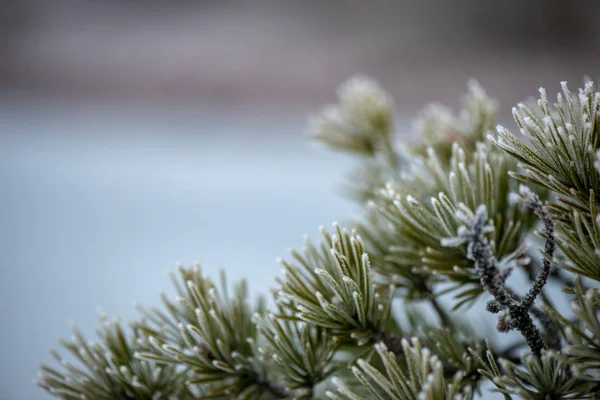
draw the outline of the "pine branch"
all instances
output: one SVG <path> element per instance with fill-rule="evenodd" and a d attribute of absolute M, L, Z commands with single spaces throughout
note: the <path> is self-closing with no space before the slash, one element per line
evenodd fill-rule
<path fill-rule="evenodd" d="M 460 246 L 449 248 L 441 244 L 442 239 L 454 234 L 460 223 L 454 217 L 461 203 L 473 210 L 480 204 L 485 204 L 494 222 L 494 229 L 486 233 L 493 241 L 494 252 L 501 260 L 503 274 L 527 261 L 521 246 L 524 238 L 535 221 L 534 214 L 528 210 L 522 211 L 508 200 L 510 195 L 515 188 L 507 173 L 510 163 L 505 156 L 491 150 L 483 144 L 479 144 L 469 163 L 467 154 L 460 146 L 454 145 L 449 167 L 450 171 L 444 169 L 442 160 L 432 151 L 428 155 L 426 169 L 430 175 L 429 179 L 417 177 L 403 185 L 390 184 L 380 192 L 381 201 L 374 206 L 387 219 L 397 244 L 388 248 L 389 259 L 393 260 L 395 269 L 389 268 L 385 272 L 406 276 L 405 270 L 419 272 L 428 279 L 428 286 L 447 279 L 455 283 L 452 287 L 457 301 L 453 309 L 473 303 L 482 292 L 478 274 L 473 266 L 473 262 L 466 257 L 466 249 Z"/>
<path fill-rule="evenodd" d="M 102 314 L 102 328 L 98 333 L 99 341 L 88 343 L 76 327 L 72 325 L 73 337 L 71 341 L 61 340 L 61 343 L 77 361 L 74 365 L 65 359 L 56 351 L 52 351 L 53 357 L 64 367 L 65 372 L 43 365 L 37 384 L 53 395 L 68 399 L 129 400 L 133 398 L 141 400 L 167 400 L 173 398 L 185 398 L 193 395 L 185 383 L 188 376 L 186 370 L 181 370 L 171 365 L 162 363 L 155 365 L 151 362 L 137 359 L 134 355 L 136 351 L 143 351 L 146 347 L 139 332 L 135 328 L 131 334 L 124 330 L 119 320 L 110 321 Z"/>
<path fill-rule="evenodd" d="M 258 314 L 254 315 L 254 321 L 257 325 L 258 329 L 267 343 L 259 348 L 260 352 L 273 361 L 281 370 L 287 393 L 293 393 L 295 399 L 311 399 L 316 385 L 325 380 L 338 369 L 333 357 L 339 345 L 329 337 L 324 329 L 295 320 L 279 306 L 277 315 L 271 313 L 264 317 Z"/>
<path fill-rule="evenodd" d="M 340 340 L 354 339 L 360 346 L 371 342 L 374 335 L 386 326 L 390 317 L 392 295 L 394 287 L 381 287 L 375 284 L 369 258 L 365 252 L 362 240 L 355 232 L 351 232 L 334 224 L 335 235 L 330 235 L 323 227 L 321 231 L 323 239 L 318 249 L 307 239 L 304 255 L 292 250 L 292 256 L 296 259 L 296 263 L 289 263 L 281 259 L 285 274 L 284 279 L 280 281 L 279 301 L 281 306 L 291 311 L 298 318 L 310 324 L 318 325 L 328 330 Z"/>
<path fill-rule="evenodd" d="M 516 300 L 505 287 L 504 280 L 500 274 L 496 259 L 485 235 L 493 229 L 488 223 L 488 217 L 486 209 L 482 204 L 473 214 L 467 207 L 463 206 L 456 215 L 457 219 L 464 223 L 458 230 L 458 237 L 446 240 L 443 244 L 455 246 L 465 244 L 467 245 L 467 257 L 473 261 L 479 274 L 482 287 L 493 296 L 494 302 L 488 304 L 488 311 L 500 314 L 497 327 L 500 332 L 507 332 L 515 329 L 522 334 L 534 355 L 540 357 L 541 351 L 547 348 L 538 329 L 533 322 L 529 314 L 531 306 L 538 293 L 538 289 L 531 290 L 528 297 L 523 300 Z M 543 273 L 538 284 L 543 286 L 545 273 Z"/>
<path fill-rule="evenodd" d="M 410 145 L 412 151 L 417 154 L 426 155 L 429 147 L 433 149 L 444 160 L 449 161 L 451 157 L 454 143 L 458 144 L 469 153 L 474 153 L 478 142 L 482 142 L 495 125 L 498 108 L 498 101 L 490 97 L 476 80 L 470 79 L 467 85 L 467 92 L 461 96 L 461 109 L 454 113 L 449 107 L 436 102 L 426 105 L 418 113 L 413 124 L 413 129 L 417 142 Z"/>
<path fill-rule="evenodd" d="M 578 96 L 574 96 L 568 89 L 566 82 L 561 82 L 562 93 L 557 94 L 557 101 L 553 106 L 549 102 L 545 89 L 540 88 L 540 98 L 537 103 L 539 110 L 533 110 L 522 104 L 518 104 L 513 110 L 513 116 L 521 131 L 528 140 L 528 144 L 524 143 L 502 126 L 497 127 L 498 137 L 489 137 L 497 146 L 515 157 L 525 168 L 525 174 L 511 173 L 518 179 L 545 187 L 561 195 L 560 201 L 565 201 L 584 211 L 591 190 L 597 192 L 600 187 L 600 175 L 595 167 L 597 158 L 595 152 L 600 144 L 600 93 L 596 92 L 593 82 L 586 82 L 584 88 L 580 90 Z"/>
<path fill-rule="evenodd" d="M 178 295 L 176 304 L 165 298 L 165 307 L 171 316 L 165 316 L 153 310 L 144 315 L 146 322 L 139 323 L 139 330 L 147 335 L 147 349 L 136 353 L 139 359 L 167 364 L 183 366 L 190 370 L 191 374 L 187 385 L 204 387 L 208 395 L 216 397 L 223 396 L 244 399 L 251 393 L 258 397 L 263 393 L 269 393 L 278 398 L 290 397 L 291 393 L 274 382 L 275 377 L 272 372 L 271 366 L 260 358 L 258 346 L 258 330 L 252 319 L 254 313 L 264 313 L 264 302 L 260 297 L 253 308 L 248 302 L 248 289 L 245 281 L 238 282 L 234 287 L 234 296 L 230 297 L 225 276 L 221 275 L 221 291 L 217 290 L 212 280 L 202 275 L 201 268 L 197 265 L 192 268 L 179 267 L 180 280 L 173 279 Z M 168 335 L 162 334 L 165 330 L 172 333 Z M 151 321 L 159 321 L 158 326 Z"/>
<path fill-rule="evenodd" d="M 73 340 L 61 343 L 79 362 L 74 365 L 53 351 L 64 371 L 42 365 L 39 386 L 62 399 L 161 400 L 180 398 L 255 400 L 283 399 L 308 400 L 324 397 L 320 390 L 329 380 L 338 389 L 325 392 L 333 400 L 383 399 L 471 400 L 484 376 L 509 400 L 516 396 L 529 400 L 557 398 L 582 399 L 595 398 L 600 386 L 600 290 L 591 283 L 583 285 L 580 276 L 600 281 L 600 203 L 595 199 L 600 190 L 600 95 L 588 81 L 575 97 L 564 84 L 553 106 L 541 88 L 537 111 L 520 103 L 512 112 L 527 144 L 499 125 L 497 137 L 489 137 L 496 147 L 482 142 L 495 122 L 497 105 L 476 82 L 471 82 L 458 115 L 442 105 L 427 106 L 414 125 L 420 139 L 405 152 L 394 140 L 393 100 L 375 81 L 357 76 L 340 87 L 337 103 L 310 120 L 313 137 L 330 147 L 360 156 L 361 164 L 350 185 L 358 201 L 369 200 L 366 216 L 355 231 L 334 225 L 333 235 L 321 228 L 322 242 L 316 246 L 307 238 L 303 252 L 291 251 L 292 261 L 280 260 L 284 273 L 271 312 L 261 297 L 250 303 L 245 280 L 235 284 L 232 296 L 223 273 L 218 287 L 196 267 L 179 269 L 179 277 L 171 276 L 178 296 L 174 302 L 162 293 L 163 310 L 136 306 L 143 316 L 126 331 L 119 322 L 103 321 L 98 343 L 87 343 L 75 327 Z M 473 303 L 485 291 L 492 297 L 485 310 L 498 314 L 498 331 L 518 331 L 524 340 L 502 349 L 492 349 L 439 303 L 440 294 L 455 293 L 454 310 Z M 572 315 L 561 315 L 552 305 L 547 283 L 550 278 L 564 285 L 572 298 Z M 538 218 L 541 222 L 544 245 L 540 264 L 531 263 L 525 244 Z M 531 286 L 522 297 L 506 285 L 513 269 L 525 267 Z M 428 302 L 440 321 L 433 323 L 409 302 Z M 517 184 L 510 176 L 545 188 L 540 197 L 522 185 L 519 196 L 513 195 Z M 407 324 L 392 318 L 392 300 L 402 298 Z M 528 345 L 532 353 L 517 357 L 517 349 Z M 353 379 L 339 368 L 349 360 Z M 559 268 L 575 274 L 572 285 Z"/>
<path fill-rule="evenodd" d="M 375 348 L 384 366 L 385 375 L 380 372 L 366 361 L 362 359 L 358 361 L 356 366 L 352 366 L 352 372 L 371 395 L 378 399 L 413 399 L 417 398 L 453 400 L 463 400 L 472 399 L 472 389 L 468 384 L 464 384 L 464 373 L 459 371 L 448 382 L 444 375 L 444 365 L 429 349 L 422 347 L 417 337 L 410 340 L 403 339 L 401 344 L 405 361 L 407 365 L 406 372 L 399 366 L 394 353 L 389 351 L 383 343 L 376 344 Z M 337 392 L 327 391 L 327 397 L 336 400 L 361 400 L 365 399 L 340 380 L 336 379 L 334 383 L 337 387 Z"/>
<path fill-rule="evenodd" d="M 393 147 L 392 141 L 393 123 L 393 101 L 390 95 L 383 91 L 377 83 L 365 76 L 355 76 L 340 86 L 338 90 L 339 104 L 327 106 L 320 114 L 311 118 L 309 123 L 312 136 L 319 141 L 334 149 L 367 156 L 374 157 L 381 153 L 388 165 L 392 168 L 396 168 L 398 161 L 398 157 Z"/>
<path fill-rule="evenodd" d="M 521 301 L 521 305 L 526 309 L 530 309 L 538 295 L 542 292 L 542 289 L 547 282 L 551 270 L 552 264 L 551 260 L 553 257 L 556 247 L 556 243 L 554 235 L 554 223 L 548 211 L 543 205 L 541 201 L 537 195 L 529 190 L 526 186 L 521 186 L 520 191 L 520 201 L 527 207 L 532 209 L 542 222 L 545 230 L 543 234 L 545 239 L 544 250 L 544 257 L 542 261 L 541 271 L 538 276 L 534 281 L 532 286 Z"/>
<path fill-rule="evenodd" d="M 573 321 L 569 320 L 552 308 L 548 308 L 548 312 L 550 312 L 556 320 L 564 324 L 567 328 L 567 345 L 564 351 L 567 355 L 573 364 L 573 372 L 579 376 L 586 373 L 590 373 L 600 383 L 600 377 L 598 374 L 600 371 L 600 289 L 594 288 L 584 288 L 580 280 L 577 276 L 573 281 L 573 285 L 574 297 L 572 305 L 573 310 L 577 318 Z"/>

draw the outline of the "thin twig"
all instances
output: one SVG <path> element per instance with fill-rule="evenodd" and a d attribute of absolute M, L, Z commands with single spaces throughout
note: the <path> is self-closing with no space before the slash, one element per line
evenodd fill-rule
<path fill-rule="evenodd" d="M 556 242 L 554 236 L 554 223 L 548 211 L 543 205 L 539 197 L 524 186 L 521 186 L 521 193 L 523 197 L 523 201 L 528 207 L 532 208 L 534 212 L 540 219 L 544 225 L 544 235 L 545 239 L 544 250 L 545 256 L 542 261 L 541 271 L 528 292 L 524 297 L 522 301 L 522 305 L 529 310 L 536 298 L 542 291 L 543 286 L 547 283 L 548 277 L 550 273 L 552 265 L 551 259 L 556 248 Z"/>
<path fill-rule="evenodd" d="M 542 350 L 547 348 L 542 338 L 539 330 L 534 324 L 529 312 L 535 298 L 547 280 L 547 273 L 542 272 L 523 301 L 515 299 L 505 286 L 494 254 L 489 244 L 486 234 L 492 231 L 493 227 L 488 224 L 488 215 L 485 206 L 481 204 L 474 214 L 464 205 L 457 214 L 457 218 L 466 224 L 459 229 L 459 237 L 446 240 L 442 244 L 455 246 L 467 243 L 467 257 L 473 261 L 479 275 L 482 287 L 493 296 L 494 301 L 489 303 L 487 309 L 491 312 L 500 313 L 497 327 L 499 331 L 507 332 L 511 330 L 516 330 L 520 332 L 536 357 L 540 357 Z"/>
<path fill-rule="evenodd" d="M 524 269 L 530 281 L 534 282 L 537 276 L 537 271 L 541 270 L 541 266 L 535 265 L 537 264 L 532 258 L 531 261 L 526 265 Z M 546 292 L 547 291 L 541 290 L 540 297 L 543 302 L 550 305 L 550 306 L 555 307 L 552 301 Z M 559 270 L 555 268 L 550 271 L 549 278 L 557 278 L 558 276 L 556 272 Z"/>
<path fill-rule="evenodd" d="M 547 340 L 549 341 L 548 346 L 556 351 L 561 349 L 560 333 L 554 321 L 548 313 L 542 309 L 534 305 L 532 305 L 530 311 L 531 313 L 538 321 L 542 326 L 547 335 Z M 521 297 L 517 294 L 513 292 L 511 288 L 506 288 L 514 299 L 521 302 Z"/>

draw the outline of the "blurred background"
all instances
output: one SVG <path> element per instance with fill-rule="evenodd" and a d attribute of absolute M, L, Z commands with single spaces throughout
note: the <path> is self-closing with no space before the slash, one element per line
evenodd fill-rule
<path fill-rule="evenodd" d="M 0 4 L 0 326 L 0 399 L 49 399 L 34 383 L 39 362 L 51 362 L 48 352 L 58 337 L 70 337 L 67 321 L 72 318 L 90 337 L 99 324 L 94 310 L 100 306 L 109 314 L 133 318 L 132 300 L 157 305 L 158 290 L 170 288 L 164 273 L 179 260 L 188 264 L 198 259 L 211 276 L 224 266 L 232 279 L 249 275 L 253 293 L 266 291 L 279 271 L 274 257 L 285 254 L 288 246 L 300 246 L 303 231 L 317 235 L 317 226 L 357 215 L 357 208 L 336 192 L 350 161 L 309 145 L 305 132 L 305 116 L 335 98 L 335 86 L 354 73 L 374 76 L 396 98 L 399 131 L 406 133 L 412 114 L 428 101 L 441 101 L 456 107 L 469 77 L 474 77 L 501 102 L 501 121 L 511 127 L 510 108 L 516 102 L 536 94 L 540 85 L 555 93 L 561 80 L 568 80 L 574 90 L 584 76 L 600 77 L 600 2 L 559 0 L 352 1 L 280 0 L 13 0 Z"/>

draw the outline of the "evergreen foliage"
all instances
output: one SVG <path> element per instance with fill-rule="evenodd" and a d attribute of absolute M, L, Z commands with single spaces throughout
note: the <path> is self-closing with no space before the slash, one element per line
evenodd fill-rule
<path fill-rule="evenodd" d="M 364 251 L 364 246 L 359 236 L 334 224 L 335 234 L 331 235 L 322 228 L 323 241 L 318 250 L 307 240 L 304 256 L 291 251 L 298 264 L 291 264 L 281 261 L 284 267 L 285 278 L 281 282 L 281 303 L 295 311 L 298 318 L 306 322 L 328 329 L 336 340 L 355 339 L 359 346 L 377 338 L 385 331 L 385 327 L 390 318 L 391 303 L 393 287 L 377 287 L 374 282 L 368 255 Z"/>
<path fill-rule="evenodd" d="M 470 386 L 466 386 L 461 392 L 463 372 L 459 370 L 448 383 L 444 376 L 444 367 L 440 360 L 426 348 L 421 347 L 418 339 L 414 338 L 410 343 L 405 339 L 401 342 L 406 366 L 402 369 L 396 361 L 396 356 L 393 352 L 389 352 L 383 343 L 376 344 L 375 348 L 384 366 L 385 375 L 363 359 L 359 359 L 356 366 L 352 366 L 352 371 L 355 376 L 368 390 L 371 396 L 379 400 L 394 399 L 392 400 L 411 399 L 442 400 L 468 400 L 473 398 Z M 330 398 L 336 400 L 362 400 L 366 398 L 356 394 L 337 378 L 334 382 L 340 395 L 330 392 L 326 393 Z"/>
<path fill-rule="evenodd" d="M 125 330 L 120 322 L 104 322 L 97 344 L 87 344 L 76 329 L 73 341 L 62 342 L 79 364 L 72 364 L 55 353 L 65 372 L 42 366 L 39 386 L 63 399 L 226 399 L 440 400 L 486 398 L 484 385 L 510 399 L 599 399 L 600 385 L 600 220 L 597 197 L 600 190 L 600 95 L 590 81 L 574 96 L 565 83 L 553 106 L 542 88 L 537 108 L 519 104 L 512 113 L 524 140 L 500 126 L 493 132 L 499 104 L 472 80 L 457 113 L 440 104 L 426 106 L 413 125 L 417 141 L 403 146 L 395 135 L 393 100 L 375 81 L 357 76 L 340 87 L 338 102 L 310 119 L 310 129 L 316 141 L 356 157 L 357 168 L 347 186 L 349 196 L 365 205 L 363 218 L 343 228 L 334 223 L 332 233 L 321 227 L 321 240 L 315 244 L 307 237 L 302 250 L 292 250 L 288 260 L 278 259 L 284 272 L 273 287 L 274 302 L 269 307 L 263 298 L 249 299 L 245 281 L 234 284 L 232 293 L 223 273 L 217 285 L 196 266 L 180 269 L 172 278 L 177 298 L 162 296 L 162 308 L 137 307 L 141 316 Z M 497 314 L 496 332 L 467 324 L 463 319 L 487 312 Z M 497 334 L 515 330 L 522 338 L 510 346 L 501 346 Z M 560 301 L 571 304 L 571 312 L 561 313 Z M 514 285 L 527 291 L 520 295 Z"/>
<path fill-rule="evenodd" d="M 162 363 L 150 363 L 136 357 L 136 352 L 145 349 L 143 337 L 136 329 L 130 335 L 123 328 L 120 320 L 110 321 L 102 314 L 102 329 L 98 332 L 99 342 L 87 342 L 77 328 L 73 326 L 73 337 L 71 341 L 61 340 L 62 344 L 77 361 L 80 365 L 74 364 L 54 350 L 52 353 L 66 371 L 62 372 L 46 366 L 42 366 L 38 384 L 52 394 L 65 399 L 87 399 L 126 400 L 130 399 L 151 400 L 170 400 L 191 396 L 190 390 L 185 384 L 185 373 L 175 366 Z"/>

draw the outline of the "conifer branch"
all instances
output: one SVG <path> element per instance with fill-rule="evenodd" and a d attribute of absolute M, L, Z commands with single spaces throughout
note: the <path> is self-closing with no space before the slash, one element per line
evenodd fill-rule
<path fill-rule="evenodd" d="M 384 366 L 384 374 L 362 359 L 358 360 L 357 365 L 352 367 L 352 371 L 355 376 L 366 389 L 368 393 L 378 399 L 412 399 L 416 398 L 454 400 L 472 400 L 473 392 L 471 386 L 465 382 L 465 376 L 462 371 L 458 371 L 447 381 L 444 375 L 444 364 L 428 348 L 422 347 L 420 342 L 416 337 L 409 340 L 403 339 L 401 345 L 407 367 L 405 372 L 397 362 L 395 353 L 390 351 L 383 343 L 376 344 L 375 349 Z M 327 396 L 334 400 L 363 400 L 369 398 L 359 395 L 342 381 L 335 379 L 334 383 L 337 388 L 336 392 L 328 391 Z"/>
<path fill-rule="evenodd" d="M 334 225 L 332 234 L 321 228 L 322 240 L 316 246 L 307 238 L 303 251 L 291 250 L 291 261 L 280 260 L 285 275 L 278 282 L 274 307 L 268 310 L 262 297 L 250 302 L 245 280 L 234 285 L 232 295 L 223 273 L 218 286 L 197 267 L 179 269 L 179 276 L 171 275 L 177 295 L 174 301 L 162 293 L 163 309 L 136 306 L 142 316 L 127 331 L 120 322 L 104 321 L 96 343 L 87 343 L 75 328 L 73 340 L 61 343 L 78 361 L 77 365 L 54 353 L 63 370 L 42 366 L 38 384 L 52 395 L 66 399 L 132 400 L 210 399 L 221 400 L 310 400 L 328 397 L 334 400 L 384 399 L 471 400 L 479 391 L 482 377 L 489 379 L 505 399 L 593 399 L 600 387 L 600 292 L 595 282 L 581 282 L 582 277 L 600 282 L 600 203 L 595 199 L 600 191 L 600 95 L 589 81 L 576 97 L 564 84 L 553 106 L 542 88 L 537 110 L 520 104 L 512 112 L 527 144 L 500 126 L 496 137 L 488 135 L 495 123 L 497 104 L 475 81 L 470 82 L 458 113 L 438 104 L 426 107 L 414 124 L 418 142 L 402 147 L 394 140 L 393 99 L 373 80 L 357 76 L 340 87 L 337 103 L 310 120 L 311 132 L 322 144 L 357 156 L 360 164 L 350 186 L 355 200 L 368 201 L 366 215 L 353 230 Z M 447 313 L 439 295 L 454 293 L 453 311 L 473 303 L 485 292 L 492 297 L 485 310 L 498 315 L 497 329 L 502 332 L 517 330 L 525 340 L 498 351 L 464 324 L 457 313 Z M 549 278 L 567 287 L 565 296 L 572 296 L 572 314 L 562 315 L 550 304 Z M 544 243 L 540 265 L 532 263 L 525 245 L 539 219 Z M 506 285 L 512 271 L 525 267 L 531 286 L 522 297 Z M 509 176 L 541 186 L 539 197 L 524 186 L 514 195 L 518 183 Z M 394 320 L 393 299 L 403 300 L 404 322 Z M 419 306 L 433 309 L 438 317 L 433 323 Z M 563 270 L 574 274 L 573 283 L 565 281 Z M 517 349 L 528 346 L 531 353 L 517 356 Z M 487 135 L 494 145 L 483 142 Z"/>
<path fill-rule="evenodd" d="M 488 303 L 488 311 L 500 314 L 497 329 L 502 332 L 507 332 L 511 330 L 517 330 L 522 334 L 534 355 L 540 357 L 541 351 L 547 348 L 538 329 L 533 322 L 529 313 L 533 300 L 519 301 L 514 298 L 504 285 L 504 281 L 500 274 L 494 254 L 485 235 L 493 229 L 488 223 L 488 216 L 485 206 L 481 204 L 473 214 L 465 205 L 458 211 L 456 216 L 458 220 L 465 224 L 458 229 L 458 237 L 446 240 L 444 244 L 453 246 L 467 244 L 467 257 L 473 261 L 479 274 L 482 287 L 493 296 L 495 303 Z"/>
<path fill-rule="evenodd" d="M 523 204 L 523 205 L 532 209 L 542 222 L 544 226 L 544 231 L 543 236 L 545 240 L 544 249 L 544 256 L 542 262 L 541 270 L 538 276 L 534 281 L 532 286 L 521 301 L 523 307 L 530 309 L 538 295 L 542 292 L 542 289 L 547 282 L 552 266 L 552 260 L 556 247 L 556 243 L 554 235 L 554 222 L 551 217 L 549 211 L 543 205 L 539 197 L 525 186 L 521 185 L 520 190 L 520 198 L 515 199 Z"/>
<path fill-rule="evenodd" d="M 203 386 L 209 396 L 231 396 L 235 398 L 244 399 L 251 394 L 259 396 L 263 393 L 269 393 L 277 398 L 286 398 L 292 394 L 286 389 L 275 383 L 275 376 L 270 365 L 259 357 L 259 332 L 251 316 L 265 312 L 264 301 L 260 297 L 253 308 L 248 302 L 248 289 L 245 281 L 238 282 L 234 287 L 234 296 L 230 296 L 224 272 L 221 276 L 221 291 L 217 288 L 210 278 L 203 276 L 199 264 L 191 268 L 179 267 L 180 279 L 173 279 L 178 295 L 175 303 L 166 298 L 162 298 L 171 316 L 165 316 L 154 310 L 145 310 L 144 319 L 139 325 L 139 330 L 147 335 L 147 350 L 137 352 L 135 357 L 144 360 L 184 366 L 191 371 L 187 384 L 191 386 Z M 163 334 L 164 329 L 172 333 L 168 335 Z M 151 321 L 159 321 L 158 325 Z"/>
<path fill-rule="evenodd" d="M 181 370 L 167 363 L 155 364 L 151 361 L 136 359 L 135 353 L 148 348 L 139 331 L 135 329 L 130 333 L 125 330 L 118 319 L 111 321 L 101 313 L 102 327 L 98 334 L 99 341 L 89 343 L 73 324 L 73 340 L 61 340 L 61 343 L 75 359 L 75 364 L 64 358 L 56 351 L 52 351 L 53 357 L 65 368 L 64 373 L 43 364 L 37 384 L 53 395 L 67 399 L 129 400 L 133 398 L 143 400 L 167 400 L 173 398 L 185 398 L 193 395 L 185 383 L 188 377 L 187 370 Z"/>

